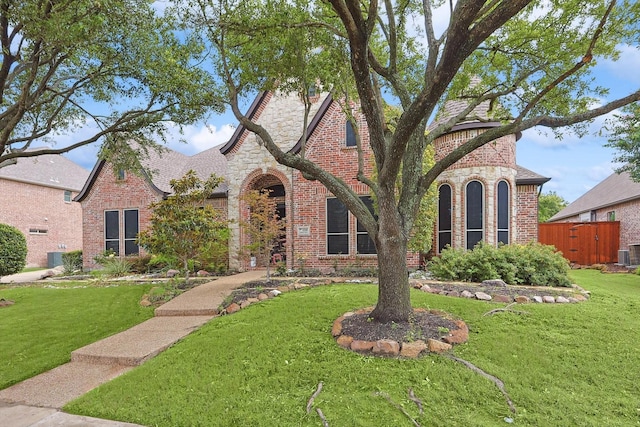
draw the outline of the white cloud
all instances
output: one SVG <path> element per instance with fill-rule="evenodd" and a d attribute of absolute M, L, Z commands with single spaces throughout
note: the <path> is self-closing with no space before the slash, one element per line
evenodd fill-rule
<path fill-rule="evenodd" d="M 621 83 L 639 85 L 640 83 L 640 73 L 638 73 L 638 69 L 640 69 L 640 49 L 634 46 L 628 45 L 619 45 L 618 48 L 621 52 L 620 57 L 617 61 L 610 60 L 610 59 L 603 61 L 596 67 L 601 69 L 615 79 L 620 79 L 626 81 Z"/>

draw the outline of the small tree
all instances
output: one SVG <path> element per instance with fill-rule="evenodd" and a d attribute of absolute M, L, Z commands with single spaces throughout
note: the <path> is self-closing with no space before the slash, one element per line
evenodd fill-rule
<path fill-rule="evenodd" d="M 199 259 L 211 246 L 211 242 L 227 242 L 229 235 L 229 231 L 227 222 L 219 211 L 206 202 L 217 186 L 221 183 L 222 179 L 212 174 L 206 181 L 201 180 L 192 169 L 183 178 L 169 181 L 174 194 L 161 201 L 150 205 L 153 212 L 149 229 L 140 233 L 138 237 L 139 244 L 155 254 L 163 255 L 177 259 L 184 268 L 187 282 L 189 277 L 189 263 Z"/>
<path fill-rule="evenodd" d="M 614 120 L 609 122 L 608 129 L 610 132 L 608 146 L 616 150 L 616 156 L 614 160 L 622 165 L 616 169 L 616 173 L 628 172 L 632 180 L 636 182 L 640 182 L 640 104 L 634 103 L 623 109 L 623 113 L 618 114 L 614 116 Z"/>
<path fill-rule="evenodd" d="M 27 247 L 26 240 L 23 234 L 16 228 L 6 224 L 0 224 L 0 277 L 13 274 L 22 270 L 26 265 Z"/>
<path fill-rule="evenodd" d="M 545 222 L 568 205 L 568 202 L 554 191 L 549 192 L 541 194 L 539 198 L 538 207 L 538 218 L 539 222 Z"/>
<path fill-rule="evenodd" d="M 243 220 L 240 224 L 249 237 L 250 241 L 245 247 L 245 251 L 254 256 L 267 267 L 267 280 L 270 280 L 270 263 L 273 250 L 277 247 L 284 234 L 285 221 L 279 217 L 275 199 L 269 196 L 271 191 L 264 189 L 262 190 L 251 190 L 244 194 L 241 198 L 246 204 L 249 210 L 248 220 Z"/>

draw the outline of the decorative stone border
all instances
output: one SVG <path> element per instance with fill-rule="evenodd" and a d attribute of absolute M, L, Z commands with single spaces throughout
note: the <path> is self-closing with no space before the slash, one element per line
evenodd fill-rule
<path fill-rule="evenodd" d="M 493 280 L 485 281 L 480 284 L 467 284 L 463 283 L 449 284 L 445 282 L 439 282 L 433 281 L 429 282 L 412 280 L 411 286 L 421 291 L 429 293 L 447 296 L 505 303 L 510 303 L 515 302 L 520 304 L 527 303 L 558 303 L 562 304 L 571 303 L 576 303 L 588 300 L 590 296 L 589 292 L 575 284 L 570 288 L 564 289 L 552 288 L 553 292 L 546 288 L 536 287 L 521 287 L 522 293 L 535 294 L 531 296 L 521 295 L 512 296 L 497 292 L 492 295 L 486 292 L 477 290 L 478 286 L 496 286 L 499 288 L 515 288 L 509 286 L 501 280 Z M 461 288 L 464 290 L 447 290 L 446 287 L 452 287 Z M 565 295 L 552 295 L 552 293 L 562 293 Z"/>
<path fill-rule="evenodd" d="M 441 353 L 451 350 L 453 345 L 463 343 L 468 340 L 468 328 L 464 321 L 451 319 L 458 328 L 449 331 L 447 335 L 438 340 L 434 339 L 410 341 L 411 342 L 399 342 L 387 339 L 382 339 L 375 341 L 370 341 L 356 340 L 350 336 L 342 334 L 342 322 L 349 317 L 358 314 L 368 314 L 372 311 L 373 307 L 369 307 L 352 312 L 348 312 L 337 318 L 334 322 L 332 328 L 332 334 L 336 339 L 336 343 L 341 347 L 359 353 L 368 353 L 379 356 L 388 357 L 393 357 L 416 358 L 430 352 Z M 415 313 L 421 312 L 433 314 L 445 317 L 450 315 L 442 311 L 436 310 L 429 310 L 422 308 L 414 308 Z"/>

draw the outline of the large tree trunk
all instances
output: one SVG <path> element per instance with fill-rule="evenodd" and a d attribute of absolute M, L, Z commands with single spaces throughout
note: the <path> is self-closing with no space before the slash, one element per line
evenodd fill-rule
<path fill-rule="evenodd" d="M 384 322 L 407 322 L 412 311 L 406 259 L 407 249 L 407 239 L 404 235 L 397 213 L 390 204 L 386 213 L 383 204 L 379 202 L 380 212 L 380 226 L 376 241 L 378 264 L 378 300 L 375 308 L 369 316 L 375 321 Z"/>

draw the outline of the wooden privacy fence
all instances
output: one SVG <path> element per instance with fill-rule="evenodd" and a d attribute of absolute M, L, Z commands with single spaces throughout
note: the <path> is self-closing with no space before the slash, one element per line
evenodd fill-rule
<path fill-rule="evenodd" d="M 539 230 L 538 241 L 543 244 L 555 246 L 557 250 L 561 251 L 564 257 L 572 263 L 583 265 L 590 265 L 604 263 L 618 263 L 618 253 L 620 238 L 620 221 L 609 221 L 607 222 L 577 222 L 555 223 L 539 223 Z"/>

